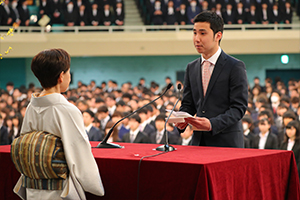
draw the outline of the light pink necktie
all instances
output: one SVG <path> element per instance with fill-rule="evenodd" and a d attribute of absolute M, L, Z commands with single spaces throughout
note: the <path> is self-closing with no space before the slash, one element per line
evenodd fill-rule
<path fill-rule="evenodd" d="M 205 96 L 209 82 L 210 81 L 211 73 L 209 69 L 209 68 L 211 64 L 209 61 L 204 61 L 202 65 L 203 70 L 202 77 L 203 90 L 204 96 Z"/>

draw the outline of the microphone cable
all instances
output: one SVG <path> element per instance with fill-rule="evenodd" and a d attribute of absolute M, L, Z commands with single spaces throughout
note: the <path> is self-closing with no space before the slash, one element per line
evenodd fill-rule
<path fill-rule="evenodd" d="M 161 152 L 157 154 L 152 155 L 144 156 L 140 159 L 138 167 L 138 174 L 137 189 L 137 200 L 139 199 L 139 187 L 140 175 L 140 171 L 141 163 L 144 158 L 148 158 L 153 157 L 167 153 L 169 151 L 165 151 Z"/>

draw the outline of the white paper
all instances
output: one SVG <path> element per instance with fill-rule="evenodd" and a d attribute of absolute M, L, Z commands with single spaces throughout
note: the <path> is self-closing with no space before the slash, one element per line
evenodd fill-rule
<path fill-rule="evenodd" d="M 186 112 L 182 111 L 176 111 L 178 112 L 174 111 L 173 110 L 172 115 L 175 117 L 179 117 L 184 118 L 193 117 L 193 116 Z M 167 109 L 165 110 L 170 113 L 172 111 Z"/>
<path fill-rule="evenodd" d="M 180 111 L 173 111 L 172 113 L 172 117 L 169 118 L 168 122 L 171 123 L 180 123 L 185 122 L 184 118 L 193 117 L 193 116 L 186 112 Z M 170 113 L 172 111 L 167 109 L 165 110 Z"/>

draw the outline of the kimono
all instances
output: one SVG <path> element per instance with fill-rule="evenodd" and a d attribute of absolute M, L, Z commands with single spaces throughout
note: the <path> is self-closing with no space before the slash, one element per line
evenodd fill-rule
<path fill-rule="evenodd" d="M 58 93 L 54 93 L 40 97 L 36 93 L 32 95 L 31 101 L 27 108 L 21 130 L 21 133 L 26 133 L 34 130 L 45 131 L 53 134 L 61 138 L 64 150 L 66 160 L 69 170 L 69 175 L 63 183 L 63 190 L 40 190 L 22 187 L 22 174 L 14 188 L 14 192 L 23 199 L 67 199 L 73 200 L 86 199 L 85 191 L 100 196 L 104 196 L 104 191 L 98 167 L 91 151 L 91 147 L 86 133 L 84 127 L 83 118 L 81 113 L 77 107 L 67 101 L 65 97 Z"/>

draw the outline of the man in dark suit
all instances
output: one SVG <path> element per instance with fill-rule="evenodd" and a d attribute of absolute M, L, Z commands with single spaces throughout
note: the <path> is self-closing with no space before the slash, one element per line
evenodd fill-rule
<path fill-rule="evenodd" d="M 140 131 L 146 133 L 149 137 L 154 131 L 155 133 L 155 127 L 147 122 L 151 122 L 149 120 L 148 112 L 147 108 L 143 108 L 138 111 L 138 114 L 141 119 L 141 123 L 139 129 L 140 127 Z"/>
<path fill-rule="evenodd" d="M 90 142 L 91 141 L 101 141 L 103 139 L 104 135 L 104 133 L 99 129 L 93 126 L 94 117 L 95 117 L 94 113 L 90 110 L 87 110 L 83 112 L 83 118 L 86 132 L 88 136 Z"/>
<path fill-rule="evenodd" d="M 29 26 L 30 20 L 30 16 L 29 9 L 27 7 L 27 1 L 20 1 L 21 6 L 19 6 L 18 10 L 20 19 L 21 21 L 20 25 L 23 26 Z"/>
<path fill-rule="evenodd" d="M 165 144 L 166 139 L 166 135 L 164 135 L 165 129 L 164 129 L 166 118 L 165 114 L 161 114 L 157 116 L 155 120 L 155 125 L 156 131 L 151 134 L 150 133 L 150 137 L 151 143 L 156 144 Z M 168 143 L 171 144 L 177 144 L 178 140 L 178 136 L 176 136 L 168 131 L 166 131 L 166 134 L 168 134 Z"/>
<path fill-rule="evenodd" d="M 201 13 L 194 18 L 194 34 L 193 39 L 196 50 L 201 53 L 201 57 L 188 64 L 185 75 L 185 82 L 182 102 L 180 110 L 188 113 L 193 116 L 197 113 L 197 117 L 193 117 L 185 118 L 185 122 L 175 124 L 182 133 L 188 124 L 193 125 L 195 129 L 192 140 L 192 145 L 203 146 L 234 147 L 244 147 L 243 136 L 243 130 L 241 120 L 246 110 L 248 97 L 246 69 L 243 62 L 232 57 L 223 52 L 219 46 L 220 41 L 222 37 L 224 23 L 221 17 L 214 12 L 206 11 Z"/>
<path fill-rule="evenodd" d="M 130 131 L 124 135 L 121 141 L 121 142 L 132 143 L 150 143 L 150 140 L 146 133 L 142 132 L 139 130 L 139 126 L 141 122 L 141 121 L 140 117 L 137 114 L 130 116 L 129 121 Z"/>

